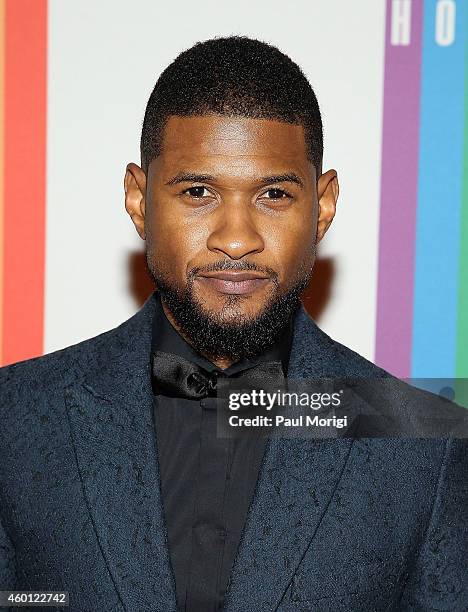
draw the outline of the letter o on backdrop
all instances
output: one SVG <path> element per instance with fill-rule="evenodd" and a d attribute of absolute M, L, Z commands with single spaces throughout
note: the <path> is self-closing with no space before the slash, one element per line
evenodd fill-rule
<path fill-rule="evenodd" d="M 438 45 L 443 46 L 448 46 L 454 43 L 456 30 L 456 5 L 454 0 L 439 0 L 437 4 L 436 11 L 435 38 Z"/>

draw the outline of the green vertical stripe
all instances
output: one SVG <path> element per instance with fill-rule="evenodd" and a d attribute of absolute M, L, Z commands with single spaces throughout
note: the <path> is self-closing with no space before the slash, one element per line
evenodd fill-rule
<path fill-rule="evenodd" d="M 461 378 L 468 379 L 468 60 L 466 66 L 465 95 L 464 147 L 463 172 L 462 204 L 460 221 L 461 223 L 460 230 L 461 234 L 460 247 L 459 276 L 458 309 L 457 341 L 456 374 L 457 378 Z M 456 400 L 465 405 L 468 400 L 468 384 L 463 384 L 461 380 L 456 395 Z M 468 55 L 468 44 L 467 46 L 467 57 Z"/>

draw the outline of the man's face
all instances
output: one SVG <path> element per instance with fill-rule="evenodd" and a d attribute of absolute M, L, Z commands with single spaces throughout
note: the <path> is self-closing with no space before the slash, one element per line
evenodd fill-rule
<path fill-rule="evenodd" d="M 191 299 L 203 313 L 225 324 L 240 324 L 255 320 L 274 302 L 310 277 L 315 255 L 319 201 L 315 168 L 308 158 L 303 127 L 278 121 L 214 115 L 169 118 L 165 128 L 161 154 L 150 163 L 146 177 L 141 169 L 133 164 L 126 176 L 127 208 L 141 236 L 146 238 L 148 265 L 157 283 Z M 325 231 L 331 221 L 330 214 L 322 223 Z M 336 178 L 334 174 L 328 178 L 327 189 Z"/>

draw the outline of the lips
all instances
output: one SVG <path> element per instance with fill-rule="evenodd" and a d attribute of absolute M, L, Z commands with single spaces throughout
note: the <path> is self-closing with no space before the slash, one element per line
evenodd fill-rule
<path fill-rule="evenodd" d="M 269 281 L 269 277 L 263 275 L 257 272 L 251 271 L 221 271 L 215 272 L 207 273 L 198 277 L 200 281 L 207 284 L 217 291 L 221 293 L 233 295 L 245 295 L 253 292 L 263 286 Z"/>

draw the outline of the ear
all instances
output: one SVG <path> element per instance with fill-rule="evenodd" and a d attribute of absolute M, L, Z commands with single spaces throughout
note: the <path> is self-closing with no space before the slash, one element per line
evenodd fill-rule
<path fill-rule="evenodd" d="M 128 163 L 124 179 L 125 201 L 125 207 L 133 222 L 138 233 L 142 239 L 146 239 L 145 224 L 145 218 L 146 176 L 141 167 L 134 163 Z"/>
<path fill-rule="evenodd" d="M 322 239 L 329 227 L 335 215 L 337 202 L 339 193 L 339 186 L 336 170 L 329 170 L 321 175 L 318 181 L 317 187 L 319 208 L 316 239 L 317 243 Z"/>

